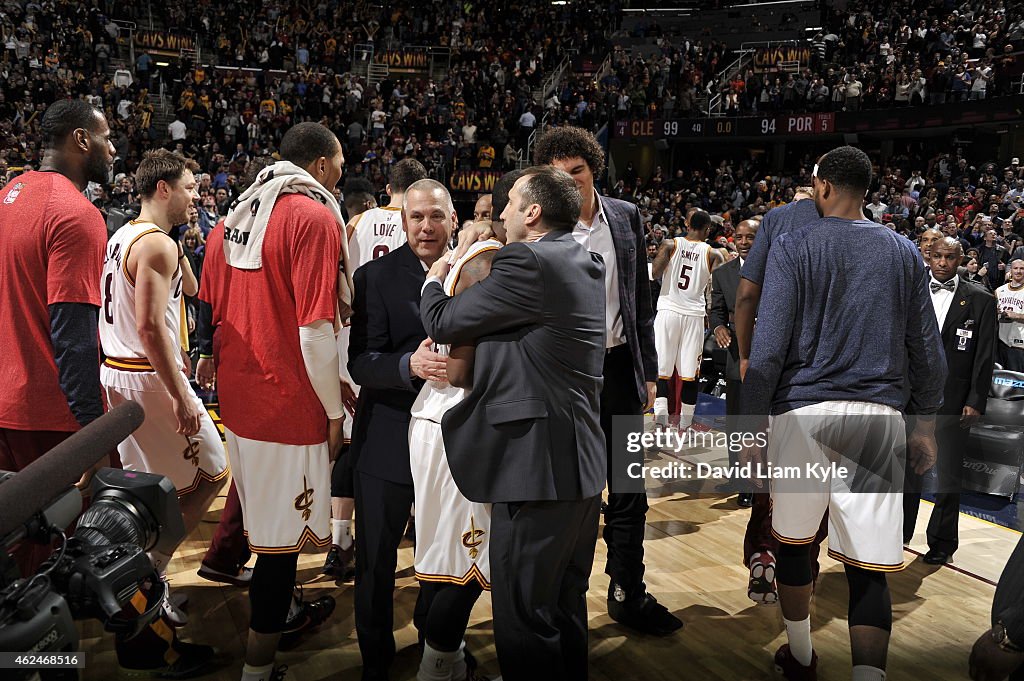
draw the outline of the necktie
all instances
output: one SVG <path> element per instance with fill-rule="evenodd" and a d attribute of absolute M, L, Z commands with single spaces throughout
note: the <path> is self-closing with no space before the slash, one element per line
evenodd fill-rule
<path fill-rule="evenodd" d="M 955 291 L 956 285 L 955 280 L 951 279 L 945 283 L 940 283 L 933 281 L 930 284 L 931 293 L 935 293 L 940 290 L 946 290 L 952 293 Z"/>

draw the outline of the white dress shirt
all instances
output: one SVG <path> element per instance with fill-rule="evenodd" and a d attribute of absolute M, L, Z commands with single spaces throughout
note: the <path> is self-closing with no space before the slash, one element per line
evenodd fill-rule
<path fill-rule="evenodd" d="M 959 278 L 956 274 L 952 279 L 954 283 L 954 291 L 951 292 L 945 289 L 941 289 L 931 293 L 931 297 L 940 332 L 943 327 L 945 319 L 955 294 L 955 289 L 959 284 Z M 932 276 L 930 276 L 930 282 L 940 283 Z"/>
<path fill-rule="evenodd" d="M 606 347 L 611 348 L 626 342 L 620 306 L 618 282 L 617 261 L 613 239 L 608 221 L 599 195 L 595 192 L 597 210 L 591 225 L 587 225 L 580 219 L 573 231 L 573 238 L 589 251 L 602 255 L 605 267 L 606 311 Z"/>

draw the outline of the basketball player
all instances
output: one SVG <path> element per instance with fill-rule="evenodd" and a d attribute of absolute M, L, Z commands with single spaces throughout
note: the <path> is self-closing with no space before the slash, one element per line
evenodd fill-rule
<path fill-rule="evenodd" d="M 472 608 L 483 589 L 490 590 L 489 542 L 491 505 L 471 502 L 464 497 L 454 482 L 446 457 L 440 422 L 445 412 L 462 400 L 472 381 L 474 345 L 450 347 L 440 346 L 438 353 L 448 355 L 447 366 L 448 383 L 426 381 L 412 409 L 410 427 L 410 459 L 418 518 L 415 569 L 422 589 L 432 589 L 423 632 L 426 641 L 416 681 L 461 681 L 466 678 L 464 634 Z M 491 222 L 494 238 L 476 242 L 454 263 L 443 284 L 446 293 L 454 297 L 489 275 L 491 260 L 505 242 L 504 222 L 497 220 Z M 508 202 L 508 192 L 523 172 L 514 170 L 502 177 L 494 187 L 494 208 L 503 210 Z"/>
<path fill-rule="evenodd" d="M 367 210 L 375 209 L 378 205 L 374 193 L 373 185 L 366 178 L 353 178 L 345 183 L 343 192 L 345 210 L 349 221 Z"/>
<path fill-rule="evenodd" d="M 279 146 L 282 160 L 263 170 L 225 220 L 223 229 L 210 232 L 201 295 L 212 307 L 212 324 L 223 326 L 217 376 L 228 453 L 251 549 L 258 555 L 249 586 L 251 614 L 242 681 L 267 681 L 275 675 L 274 658 L 291 607 L 299 552 L 310 547 L 327 548 L 330 543 L 330 462 L 341 448 L 343 410 L 333 323 L 337 317 L 339 262 L 342 251 L 342 217 L 331 190 L 341 178 L 344 156 L 338 138 L 321 124 L 305 122 L 288 129 Z M 326 596 L 303 605 L 306 619 L 319 624 L 333 612 L 334 599 Z"/>
<path fill-rule="evenodd" d="M 683 382 L 680 428 L 685 429 L 691 425 L 697 398 L 697 380 L 704 344 L 705 316 L 706 312 L 705 291 L 713 270 L 726 260 L 724 252 L 711 247 L 706 241 L 712 222 L 709 214 L 701 210 L 694 213 L 690 219 L 686 236 L 665 240 L 660 247 L 652 267 L 653 276 L 662 280 L 655 321 L 655 337 L 658 359 L 658 391 L 654 406 L 655 420 L 659 426 L 668 426 L 668 404 L 669 382 L 675 370 Z"/>
<path fill-rule="evenodd" d="M 193 173 L 199 166 L 179 154 L 160 149 L 147 153 L 135 174 L 141 201 L 140 217 L 121 227 L 108 242 L 101 283 L 103 298 L 99 323 L 100 342 L 105 359 L 100 374 L 107 401 L 112 408 L 130 400 L 139 403 L 146 412 L 144 423 L 117 446 L 124 469 L 165 475 L 176 485 L 188 536 L 198 525 L 229 471 L 217 428 L 189 383 L 190 366 L 183 295 L 196 295 L 199 286 L 179 243 L 169 236 L 171 228 L 186 221 L 188 209 L 198 197 Z M 171 556 L 150 552 L 154 567 L 163 576 Z M 184 615 L 172 606 L 167 615 L 177 627 L 185 623 Z"/>
<path fill-rule="evenodd" d="M 761 291 L 769 255 L 776 240 L 783 234 L 816 223 L 820 218 L 813 199 L 813 187 L 796 187 L 792 202 L 772 209 L 764 216 L 753 245 L 744 259 L 737 288 L 734 319 L 735 344 L 739 360 L 739 373 L 742 381 L 748 361 L 755 317 L 761 298 Z M 752 507 L 744 538 L 745 561 L 749 568 L 748 583 L 748 595 L 758 603 L 776 602 L 778 597 L 775 579 L 778 541 L 772 534 L 772 519 L 770 495 L 764 490 L 754 490 Z M 820 545 L 827 535 L 827 517 L 821 523 L 812 550 L 812 574 L 815 579 L 819 571 L 818 556 Z"/>
<path fill-rule="evenodd" d="M 493 205 L 493 198 L 492 194 L 484 194 L 477 199 L 474 208 L 473 221 L 491 220 L 494 214 Z"/>
<path fill-rule="evenodd" d="M 1024 259 L 1011 261 L 1008 282 L 996 290 L 997 304 L 999 312 L 999 342 L 997 346 L 997 360 L 1004 370 L 1024 372 Z"/>
<path fill-rule="evenodd" d="M 919 416 L 915 429 L 906 440 L 910 454 L 907 461 L 920 474 L 935 464 L 934 415 L 941 402 L 946 370 L 944 358 L 932 351 L 941 341 L 928 290 L 928 277 L 920 257 L 909 241 L 863 216 L 863 198 L 871 183 L 872 165 L 866 153 L 845 145 L 824 155 L 813 173 L 815 204 L 823 219 L 779 237 L 770 250 L 764 283 L 764 296 L 742 392 L 743 413 L 758 418 L 774 415 L 767 449 L 774 466 L 828 465 L 839 458 L 854 474 L 825 480 L 818 477 L 771 481 L 772 532 L 780 542 L 776 578 L 788 640 L 775 654 L 775 666 L 791 681 L 815 680 L 817 659 L 811 643 L 809 609 L 813 580 L 810 553 L 823 514 L 829 512 L 829 556 L 843 563 L 849 585 L 849 619 L 854 681 L 884 681 L 892 616 L 886 573 L 903 569 L 902 500 L 894 485 L 902 480 L 900 456 L 905 441 L 903 376 L 909 375 L 912 407 Z M 872 300 L 871 314 L 864 314 L 860 293 L 870 289 L 891 292 Z M 866 253 L 888 264 L 885 268 L 867 268 L 850 253 Z M 753 460 L 749 448 L 742 458 Z"/>
<path fill-rule="evenodd" d="M 427 177 L 426 169 L 419 161 L 409 158 L 398 162 L 391 168 L 386 190 L 391 199 L 387 207 L 373 206 L 360 211 L 358 192 L 352 197 L 356 200 L 350 205 L 346 194 L 346 206 L 350 211 L 350 218 L 346 230 L 349 242 L 349 265 L 352 272 L 371 260 L 375 260 L 402 246 L 407 239 L 402 220 L 402 206 L 407 188 L 415 182 Z M 349 453 L 354 412 L 359 389 L 347 368 L 351 327 L 346 323 L 339 332 L 337 340 L 343 400 L 352 418 L 346 419 L 343 428 L 343 451 L 333 469 L 331 482 L 332 544 L 322 571 L 326 575 L 345 582 L 354 576 L 354 542 L 352 534 L 352 520 L 354 509 L 354 481 L 353 474 L 355 463 Z M 367 205 L 364 198 L 361 205 Z"/>

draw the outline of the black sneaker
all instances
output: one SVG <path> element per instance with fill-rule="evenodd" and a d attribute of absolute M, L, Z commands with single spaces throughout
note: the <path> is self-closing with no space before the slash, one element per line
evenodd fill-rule
<path fill-rule="evenodd" d="M 667 636 L 682 628 L 685 624 L 672 614 L 651 595 L 644 590 L 637 596 L 627 598 L 618 585 L 614 585 L 614 596 L 608 599 L 608 611 L 611 618 L 621 624 L 642 633 L 658 636 Z"/>
<path fill-rule="evenodd" d="M 226 665 L 227 661 L 219 655 L 217 650 L 211 646 L 189 643 L 178 640 L 173 646 L 178 655 L 174 662 L 166 665 L 163 655 L 159 660 L 160 664 L 150 667 L 130 667 L 119 665 L 122 672 L 128 676 L 164 679 L 188 679 L 208 674 Z"/>
<path fill-rule="evenodd" d="M 278 650 L 287 650 L 293 647 L 300 641 L 304 634 L 325 622 L 333 612 L 336 606 L 336 600 L 330 596 L 323 596 L 310 601 L 302 602 L 298 612 L 287 620 L 278 646 Z M 301 600 L 301 589 L 298 589 L 298 595 Z"/>
<path fill-rule="evenodd" d="M 350 581 L 354 579 L 355 572 L 354 563 L 354 541 L 346 550 L 337 545 L 332 545 L 328 554 L 322 570 L 322 574 L 332 577 L 338 581 Z"/>

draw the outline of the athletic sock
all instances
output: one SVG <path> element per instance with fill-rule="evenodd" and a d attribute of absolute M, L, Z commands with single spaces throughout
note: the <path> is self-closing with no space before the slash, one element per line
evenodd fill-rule
<path fill-rule="evenodd" d="M 810 665 L 813 657 L 813 651 L 811 639 L 811 633 L 810 616 L 804 620 L 800 621 L 791 621 L 784 618 L 785 627 L 787 632 L 790 647 L 790 651 L 796 661 L 805 667 Z"/>
<path fill-rule="evenodd" d="M 664 397 L 656 397 L 654 404 L 654 410 L 655 418 L 664 417 L 663 421 L 667 420 L 668 412 L 668 399 Z"/>
<path fill-rule="evenodd" d="M 692 423 L 696 405 L 683 403 L 681 405 L 680 420 L 679 425 L 680 429 L 684 429 L 690 426 Z"/>
<path fill-rule="evenodd" d="M 263 666 L 256 667 L 244 664 L 242 672 L 241 681 L 268 681 L 274 670 L 274 663 Z"/>
<path fill-rule="evenodd" d="M 465 681 L 468 677 L 468 668 L 465 655 L 465 641 L 463 641 L 455 655 L 452 668 L 452 677 L 453 681 Z"/>
<path fill-rule="evenodd" d="M 885 681 L 886 677 L 886 673 L 884 670 L 866 665 L 855 665 L 852 671 L 852 681 Z"/>
<path fill-rule="evenodd" d="M 351 533 L 351 520 L 343 520 L 331 519 L 332 529 L 332 543 L 338 546 L 342 549 L 348 549 L 351 545 L 353 541 Z"/>
<path fill-rule="evenodd" d="M 416 677 L 417 681 L 451 681 L 453 672 L 453 663 L 458 651 L 444 652 L 433 649 L 430 644 L 425 642 L 420 666 Z"/>

